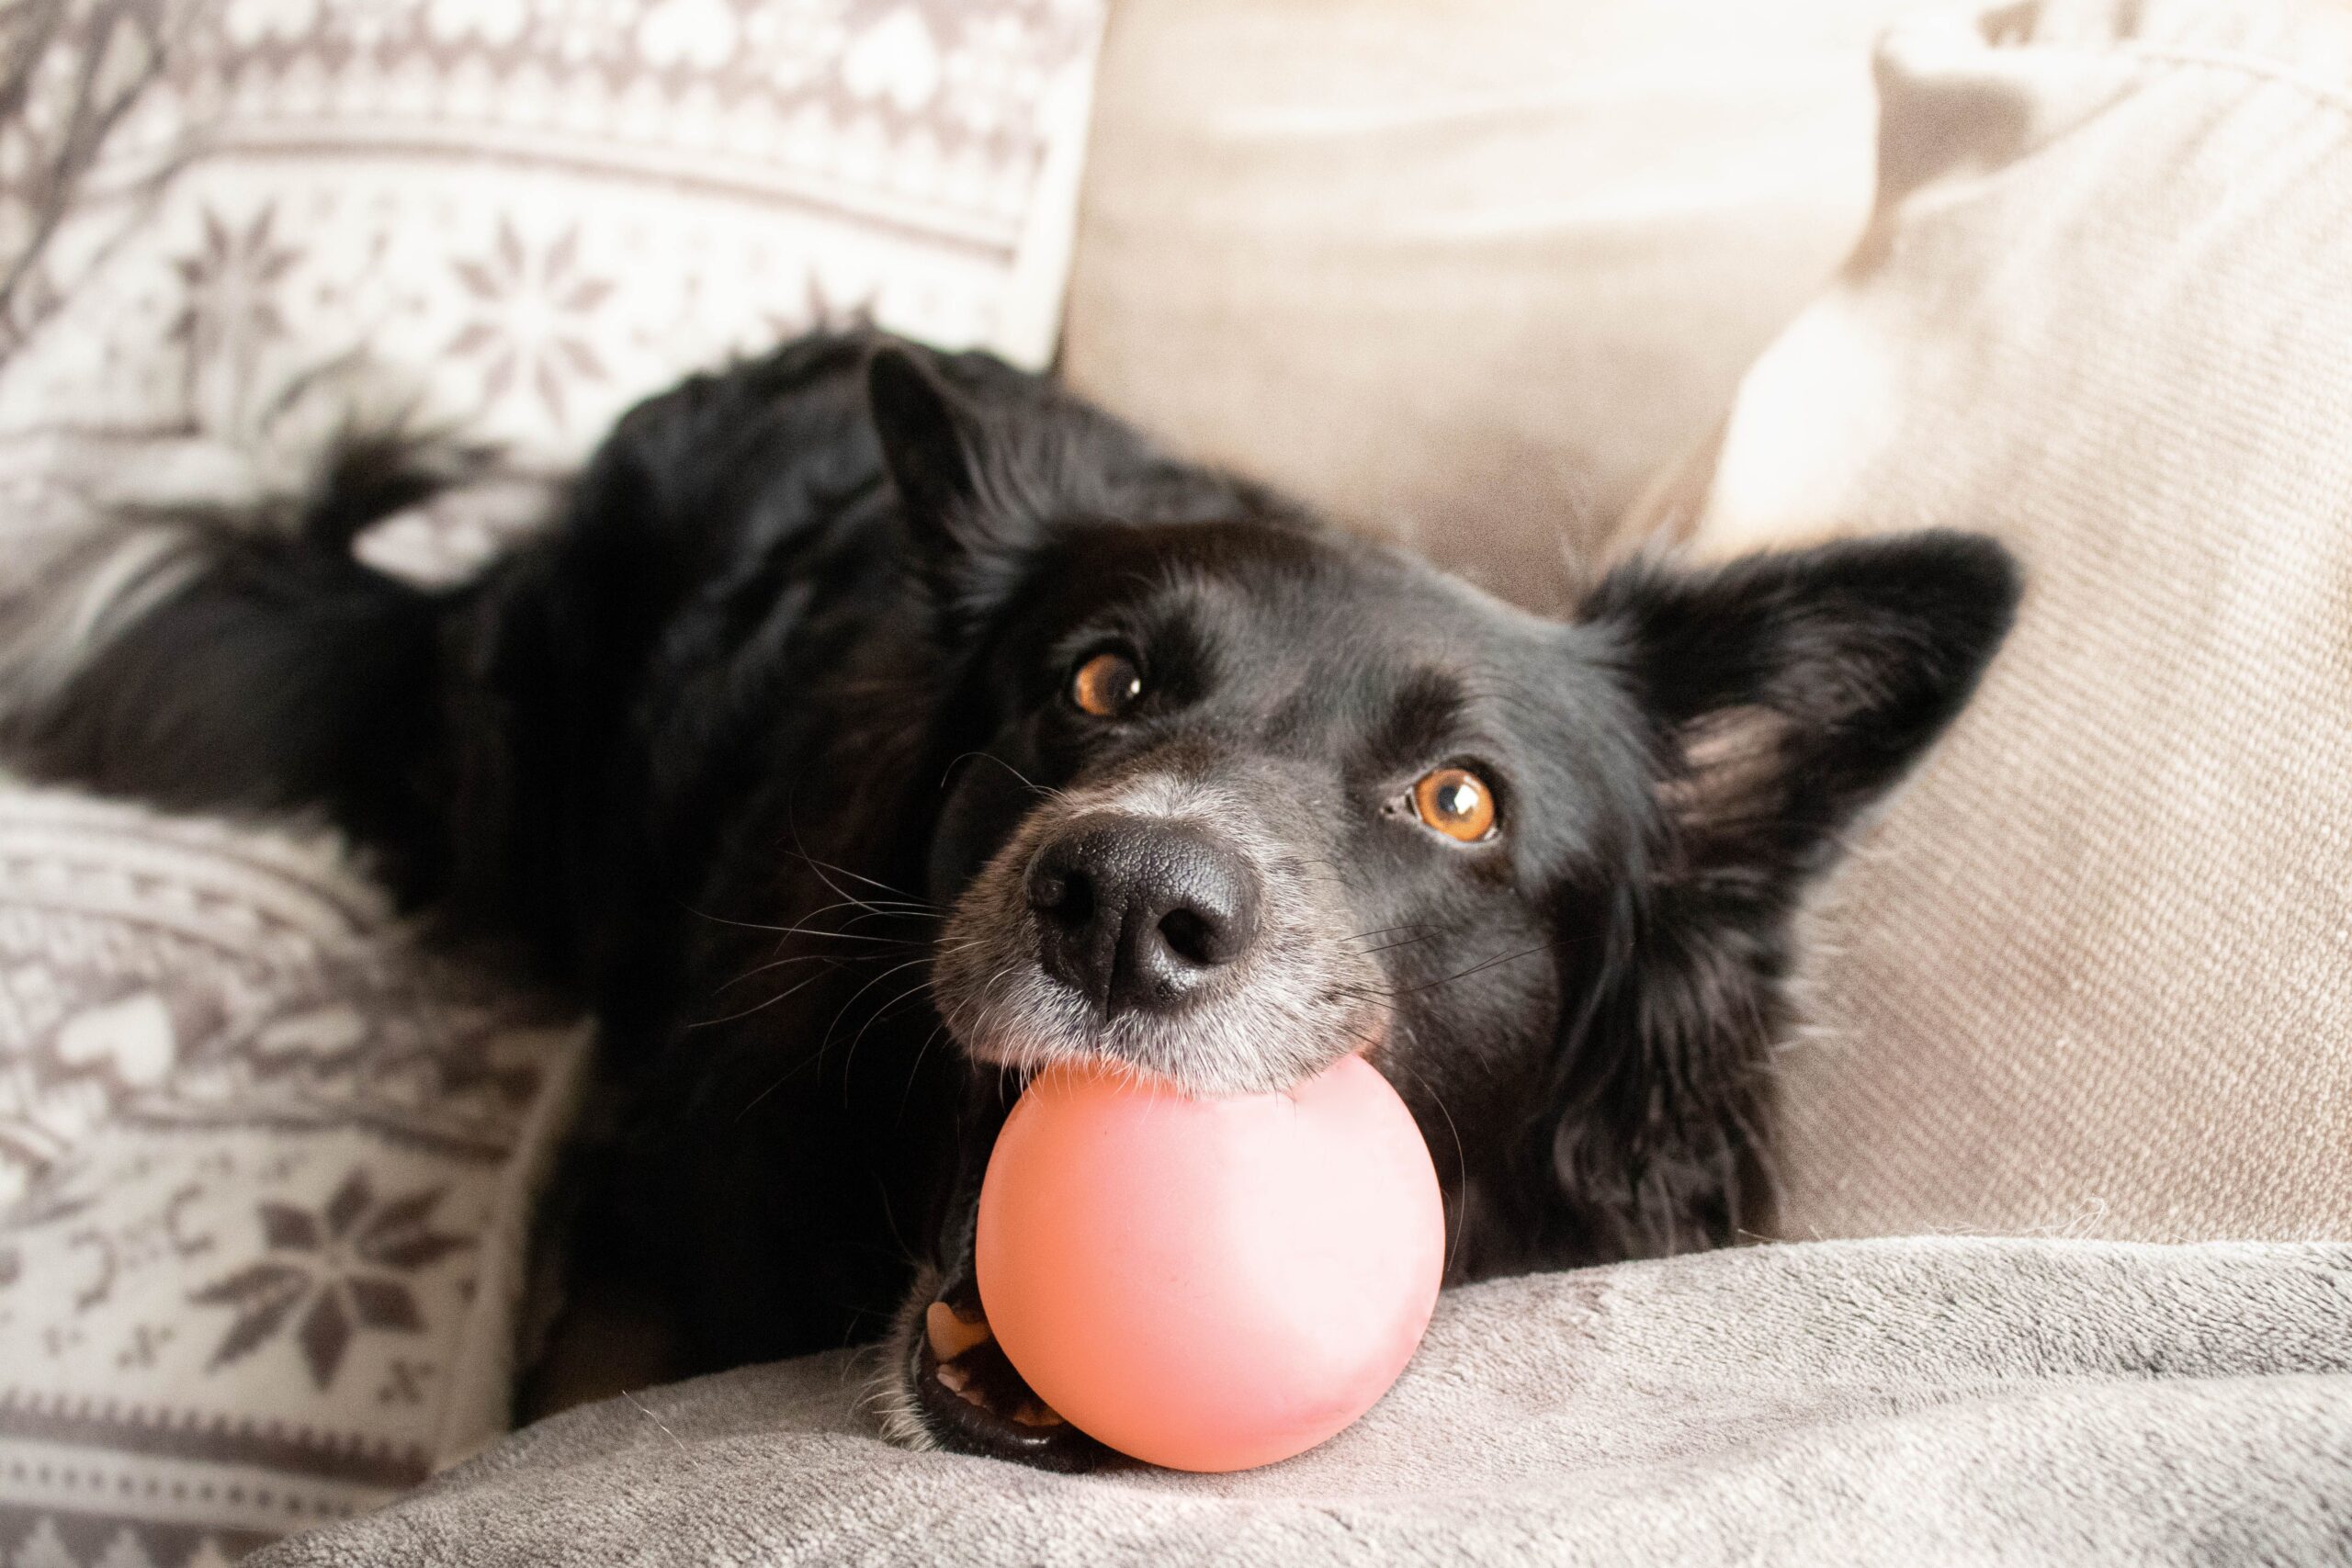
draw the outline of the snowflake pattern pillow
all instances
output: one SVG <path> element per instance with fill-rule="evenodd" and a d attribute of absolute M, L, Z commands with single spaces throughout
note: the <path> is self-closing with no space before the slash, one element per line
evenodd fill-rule
<path fill-rule="evenodd" d="M 107 66 L 82 113 L 39 103 L 0 125 L 0 437 L 40 436 L 51 461 L 175 439 L 237 444 L 305 378 L 357 358 L 428 418 L 548 460 L 573 458 L 631 401 L 688 372 L 827 321 L 858 317 L 950 345 L 987 346 L 1034 367 L 1051 356 L 1067 265 L 1101 0 L 68 0 Z M 51 73 L 60 97 L 75 73 Z"/>
<path fill-rule="evenodd" d="M 1057 333 L 1102 0 L 39 0 L 0 11 L 0 612 L 47 594 L 42 575 L 106 502 L 210 500 L 298 478 L 345 416 L 380 411 L 502 446 L 519 476 L 391 523 L 368 542 L 370 558 L 425 576 L 457 571 L 529 511 L 532 479 L 572 462 L 629 402 L 697 367 L 849 317 L 1042 366 Z M 0 1564 L 155 1568 L 225 1561 L 276 1535 L 373 1506 L 503 1430 L 528 1205 L 583 1068 L 579 1028 L 410 951 L 370 891 L 324 845 L 0 784 Z"/>
<path fill-rule="evenodd" d="M 13 1565 L 207 1562 L 379 1503 L 504 1430 L 529 1204 L 586 1058 L 582 1027 L 403 946 L 373 889 L 339 864 L 332 844 L 166 818 L 59 793 L 19 791 L 0 799 L 0 1560 Z"/>

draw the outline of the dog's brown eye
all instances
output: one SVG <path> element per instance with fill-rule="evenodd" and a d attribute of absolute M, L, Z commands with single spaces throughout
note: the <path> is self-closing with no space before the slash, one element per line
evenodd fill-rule
<path fill-rule="evenodd" d="M 1114 717 L 1127 711 L 1141 697 L 1143 683 L 1140 671 L 1131 659 L 1114 650 L 1095 654 L 1080 664 L 1072 676 L 1069 699 L 1084 713 L 1100 717 Z"/>
<path fill-rule="evenodd" d="M 1460 767 L 1445 767 L 1431 772 L 1417 782 L 1412 793 L 1416 813 L 1425 825 L 1461 842 L 1476 842 L 1490 837 L 1496 830 L 1497 812 L 1492 790 L 1479 775 Z"/>

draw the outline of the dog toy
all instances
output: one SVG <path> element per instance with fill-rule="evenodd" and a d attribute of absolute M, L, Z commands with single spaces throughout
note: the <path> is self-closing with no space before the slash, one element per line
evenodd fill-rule
<path fill-rule="evenodd" d="M 1205 1472 L 1240 1470 L 1292 1457 L 1335 1435 L 1375 1404 L 1406 1367 L 1429 1323 L 1444 1269 L 1444 1213 L 1430 1153 L 1407 1107 L 1376 1069 L 1352 1055 L 1291 1091 L 1203 1100 L 1107 1066 L 1060 1065 L 1040 1073 L 1010 1113 L 983 1177 L 975 1258 L 981 1303 L 1006 1355 L 1035 1393 L 1082 1431 L 1122 1453 L 1166 1467 Z"/>

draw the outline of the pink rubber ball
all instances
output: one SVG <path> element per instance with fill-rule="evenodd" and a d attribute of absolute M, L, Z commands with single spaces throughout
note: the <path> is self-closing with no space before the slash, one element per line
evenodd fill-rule
<path fill-rule="evenodd" d="M 1271 1463 L 1317 1446 L 1369 1410 L 1404 1370 L 1430 1321 L 1444 1269 L 1444 1209 L 1430 1154 L 1409 1112 L 1385 1079 L 1361 1057 L 1350 1056 L 1289 1092 L 1198 1100 L 1104 1067 L 1059 1066 L 1039 1075 L 1010 1114 L 985 1173 L 975 1257 L 982 1305 L 1007 1357 L 1038 1395 L 1082 1431 L 1125 1454 L 1170 1468 L 1216 1472 Z"/>

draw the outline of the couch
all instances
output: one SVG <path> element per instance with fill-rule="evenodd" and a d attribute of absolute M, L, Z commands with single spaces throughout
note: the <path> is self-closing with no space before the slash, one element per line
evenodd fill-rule
<path fill-rule="evenodd" d="M 634 1393 L 500 1438 L 537 1322 L 526 1266 L 533 1201 L 583 1083 L 582 1025 L 415 947 L 361 874 L 301 824 L 209 823 L 19 788 L 0 804 L 0 1554 L 38 1562 L 214 1562 L 296 1530 L 266 1563 L 755 1561 L 2320 1562 L 2352 1555 L 2352 908 L 2342 867 L 2352 835 L 2352 536 L 2346 534 L 2352 20 L 2316 3 L 1661 6 L 1094 4 L 755 6 L 78 3 L 24 6 L 0 34 L 75 39 L 97 96 L 0 120 L 1 618 L 16 681 L 75 625 L 68 583 L 94 511 L 280 485 L 359 402 L 452 417 L 515 455 L 509 479 L 386 527 L 374 558 L 422 577 L 464 570 L 627 399 L 685 367 L 813 320 L 854 316 L 1043 364 L 1190 452 L 1245 467 L 1542 610 L 1631 550 L 1719 554 L 1854 531 L 1959 524 L 2003 536 L 2032 574 L 2020 628 L 1959 728 L 1871 825 L 1806 915 L 1805 1025 L 1781 1051 L 1780 1212 L 1768 1246 L 1480 1287 L 1450 1296 L 1414 1369 L 1365 1422 L 1306 1457 L 1247 1476 L 1055 1478 L 881 1443 L 850 1355 Z M 24 105 L 85 84 L 69 71 L 8 89 Z"/>

